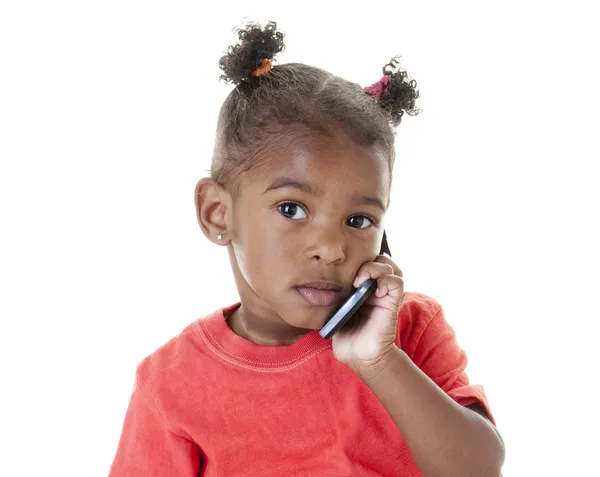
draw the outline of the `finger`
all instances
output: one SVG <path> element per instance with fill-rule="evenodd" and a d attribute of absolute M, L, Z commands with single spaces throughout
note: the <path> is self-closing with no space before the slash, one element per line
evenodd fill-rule
<path fill-rule="evenodd" d="M 386 254 L 381 254 L 376 257 L 375 262 L 388 264 L 388 265 L 392 266 L 393 270 L 393 274 L 402 277 L 403 275 L 402 271 L 401 270 L 398 266 L 391 258 L 391 257 Z"/>
<path fill-rule="evenodd" d="M 392 295 L 396 295 L 403 292 L 404 287 L 404 283 L 402 277 L 387 274 L 377 279 L 377 287 L 375 295 L 378 297 L 382 297 L 388 294 Z"/>
<path fill-rule="evenodd" d="M 394 275 L 394 271 L 391 265 L 386 263 L 368 262 L 362 266 L 359 270 L 353 283 L 353 287 L 357 288 L 366 280 L 370 278 L 376 279 L 384 275 Z"/>
<path fill-rule="evenodd" d="M 367 303 L 373 303 L 388 295 L 400 301 L 404 292 L 404 282 L 402 278 L 395 275 L 384 275 L 377 280 L 377 287 Z"/>

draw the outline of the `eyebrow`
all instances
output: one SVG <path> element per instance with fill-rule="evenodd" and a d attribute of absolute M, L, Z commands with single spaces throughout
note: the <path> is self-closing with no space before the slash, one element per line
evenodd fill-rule
<path fill-rule="evenodd" d="M 306 182 L 299 181 L 290 177 L 283 176 L 275 179 L 267 188 L 263 193 L 264 194 L 271 191 L 283 188 L 293 188 L 306 193 L 320 197 L 324 195 L 324 190 L 321 188 L 317 188 Z M 385 212 L 386 208 L 381 200 L 376 197 L 365 196 L 355 193 L 353 196 L 353 201 L 358 204 L 363 205 L 372 205 L 376 206 Z"/>

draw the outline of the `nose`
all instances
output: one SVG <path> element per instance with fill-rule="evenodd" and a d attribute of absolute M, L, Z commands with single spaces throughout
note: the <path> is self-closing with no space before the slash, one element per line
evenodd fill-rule
<path fill-rule="evenodd" d="M 343 233 L 342 235 L 341 231 L 328 230 L 324 230 L 319 233 L 312 234 L 311 239 L 311 243 L 309 249 L 309 257 L 320 261 L 325 265 L 337 262 L 343 262 L 345 259 L 345 247 Z"/>

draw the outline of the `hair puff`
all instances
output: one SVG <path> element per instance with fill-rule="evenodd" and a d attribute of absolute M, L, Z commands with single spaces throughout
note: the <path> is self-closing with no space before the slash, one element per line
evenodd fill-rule
<path fill-rule="evenodd" d="M 423 110 L 415 108 L 415 101 L 419 96 L 419 92 L 416 88 L 418 83 L 413 79 L 409 79 L 406 71 L 397 69 L 399 56 L 396 56 L 387 64 L 383 68 L 384 77 L 381 81 L 382 85 L 382 90 L 378 100 L 381 107 L 390 113 L 391 117 L 391 121 L 394 126 L 398 126 L 404 113 L 413 116 L 419 114 Z"/>
<path fill-rule="evenodd" d="M 276 22 L 269 21 L 263 30 L 258 23 L 250 22 L 245 25 L 246 28 L 238 29 L 233 30 L 238 33 L 240 43 L 234 46 L 230 46 L 227 52 L 219 61 L 219 65 L 224 74 L 219 77 L 229 83 L 238 84 L 253 79 L 252 72 L 263 66 L 263 60 L 272 60 L 276 54 L 284 50 L 285 46 L 283 42 L 284 34 L 276 30 L 277 26 Z"/>

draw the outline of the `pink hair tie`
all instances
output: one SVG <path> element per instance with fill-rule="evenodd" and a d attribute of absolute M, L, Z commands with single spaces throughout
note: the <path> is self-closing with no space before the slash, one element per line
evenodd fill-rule
<path fill-rule="evenodd" d="M 364 91 L 371 96 L 376 97 L 374 98 L 380 99 L 382 95 L 387 93 L 388 86 L 391 76 L 392 75 L 384 75 L 379 81 L 370 86 L 364 88 Z"/>

